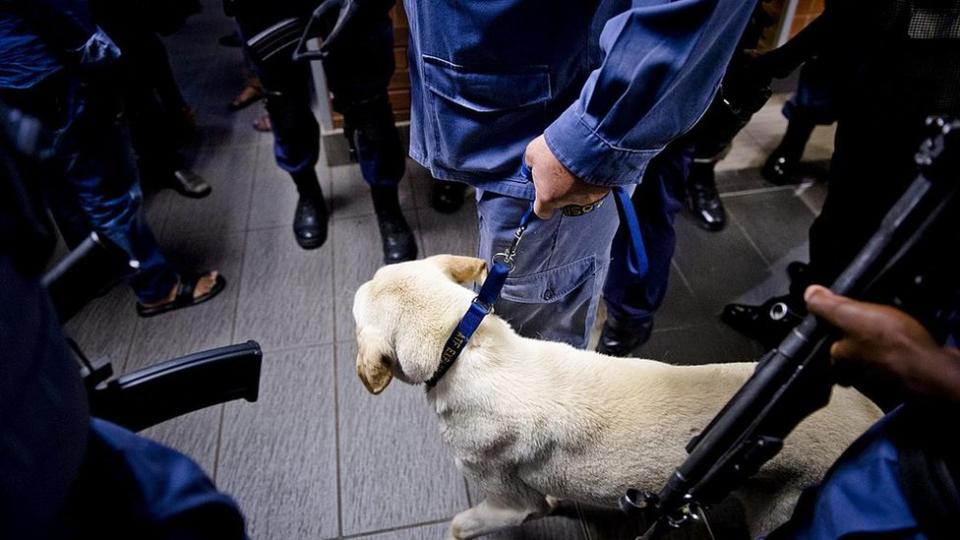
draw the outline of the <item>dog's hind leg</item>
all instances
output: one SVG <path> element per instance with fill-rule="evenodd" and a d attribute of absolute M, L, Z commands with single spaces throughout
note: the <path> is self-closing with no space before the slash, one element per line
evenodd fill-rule
<path fill-rule="evenodd" d="M 456 515 L 452 521 L 449 534 L 449 540 L 465 540 L 475 538 L 502 529 L 517 526 L 529 520 L 542 517 L 551 509 L 545 498 L 540 498 L 538 502 L 530 502 L 520 503 L 499 498 L 495 496 L 489 496 L 485 500 L 473 507 Z"/>

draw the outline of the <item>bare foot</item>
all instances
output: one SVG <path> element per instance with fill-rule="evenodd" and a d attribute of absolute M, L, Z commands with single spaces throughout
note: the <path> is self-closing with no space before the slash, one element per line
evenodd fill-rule
<path fill-rule="evenodd" d="M 205 274 L 198 279 L 193 291 L 193 298 L 196 299 L 205 295 L 211 292 L 215 285 L 219 275 L 218 271 L 212 271 Z M 180 281 L 178 280 L 167 297 L 156 302 L 150 303 L 140 303 L 145 308 L 152 308 L 171 303 L 175 300 L 180 289 Z"/>
<path fill-rule="evenodd" d="M 264 113 L 253 122 L 253 126 L 255 130 L 262 132 L 268 132 L 272 131 L 272 123 L 270 118 L 268 114 Z"/>
<path fill-rule="evenodd" d="M 244 108 L 262 98 L 264 93 L 261 87 L 254 83 L 249 82 L 234 99 L 230 102 L 229 106 L 230 110 L 236 111 Z"/>

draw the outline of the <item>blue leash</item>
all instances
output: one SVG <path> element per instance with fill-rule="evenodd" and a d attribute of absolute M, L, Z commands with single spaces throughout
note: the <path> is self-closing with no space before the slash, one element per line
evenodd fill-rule
<path fill-rule="evenodd" d="M 521 218 L 512 243 L 504 252 L 496 254 L 493 258 L 493 264 L 477 295 L 455 329 L 445 343 L 441 356 L 441 361 L 435 373 L 425 382 L 427 391 L 431 390 L 452 366 L 486 316 L 492 312 L 494 305 L 499 298 L 508 276 L 513 268 L 517 249 L 533 213 L 533 202 L 531 202 Z M 630 240 L 627 257 L 628 271 L 638 277 L 642 277 L 647 273 L 649 265 L 635 209 L 625 189 L 620 186 L 613 188 L 613 193 L 622 221 L 626 224 Z M 564 215 L 577 216 L 588 213 L 601 205 L 602 200 L 585 207 L 575 207 L 574 211 L 563 208 Z M 531 179 L 530 170 L 524 162 L 521 168 L 521 173 L 525 178 Z"/>
<path fill-rule="evenodd" d="M 649 263 L 636 212 L 629 195 L 623 187 L 618 186 L 612 189 L 622 222 L 626 224 L 630 242 L 627 252 L 627 265 L 630 273 L 639 279 L 645 276 L 649 269 Z"/>
<path fill-rule="evenodd" d="M 482 285 L 478 294 L 473 300 L 467 311 L 444 345 L 439 366 L 430 379 L 425 382 L 427 391 L 431 390 L 455 362 L 485 317 L 492 312 L 495 303 L 499 297 L 506 280 L 513 268 L 517 248 L 533 212 L 532 201 L 522 216 L 513 240 L 511 244 L 505 251 L 494 256 L 492 267 Z"/>

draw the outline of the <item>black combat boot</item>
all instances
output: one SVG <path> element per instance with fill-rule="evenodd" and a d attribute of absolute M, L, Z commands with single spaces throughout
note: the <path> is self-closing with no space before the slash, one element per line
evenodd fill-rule
<path fill-rule="evenodd" d="M 385 264 L 390 264 L 417 259 L 416 241 L 399 205 L 398 190 L 396 186 L 371 186 L 371 192 L 380 230 Z"/>
<path fill-rule="evenodd" d="M 722 311 L 721 320 L 739 332 L 759 342 L 769 349 L 778 345 L 789 333 L 796 326 L 801 322 L 806 313 L 804 304 L 790 295 L 769 298 L 761 305 L 735 304 L 727 304 Z"/>
<path fill-rule="evenodd" d="M 615 318 L 608 317 L 604 324 L 596 351 L 602 354 L 620 357 L 629 356 L 650 339 L 653 327 L 652 319 L 639 323 L 621 321 Z"/>
<path fill-rule="evenodd" d="M 815 126 L 813 123 L 801 120 L 791 120 L 781 142 L 768 158 L 761 170 L 761 176 L 768 181 L 776 185 L 784 185 L 799 182 L 795 172 L 801 159 L 806 145 Z"/>
<path fill-rule="evenodd" d="M 693 215 L 697 224 L 702 228 L 709 231 L 719 231 L 726 225 L 726 214 L 715 183 L 714 168 L 715 162 L 701 162 L 695 161 L 691 164 L 689 175 L 686 182 L 686 201 L 688 209 Z"/>
<path fill-rule="evenodd" d="M 459 182 L 434 180 L 432 188 L 431 205 L 436 211 L 445 214 L 451 214 L 459 210 L 463 205 L 467 185 Z"/>
<path fill-rule="evenodd" d="M 323 245 L 327 238 L 329 215 L 323 194 L 317 178 L 315 172 L 311 170 L 305 173 L 294 175 L 294 181 L 297 187 L 299 197 L 294 216 L 293 227 L 295 238 L 299 246 L 305 250 L 316 249 Z"/>

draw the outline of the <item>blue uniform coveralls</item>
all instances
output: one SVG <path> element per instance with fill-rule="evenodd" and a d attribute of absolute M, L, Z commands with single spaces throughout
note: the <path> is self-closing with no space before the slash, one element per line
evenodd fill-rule
<path fill-rule="evenodd" d="M 53 209 L 67 244 L 76 244 L 90 228 L 104 234 L 140 263 L 139 271 L 129 280 L 140 301 L 145 303 L 156 302 L 166 297 L 177 283 L 178 276 L 165 259 L 143 216 L 142 197 L 127 130 L 106 95 L 117 89 L 108 87 L 98 88 L 79 78 L 74 70 L 65 67 L 63 58 L 75 58 L 82 69 L 96 70 L 98 64 L 110 62 L 120 54 L 109 38 L 92 23 L 85 1 L 79 0 L 22 0 L 5 4 L 0 10 L 0 95 L 10 104 L 42 120 L 48 128 L 56 130 L 55 155 L 51 169 L 45 172 L 52 185 Z M 88 77 L 94 82 L 98 75 Z"/>
<path fill-rule="evenodd" d="M 577 177 L 592 184 L 612 187 L 640 183 L 650 161 L 672 140 L 689 129 L 706 109 L 755 5 L 751 0 L 644 0 L 632 1 L 507 0 L 498 2 L 405 1 L 411 32 L 409 60 L 412 83 L 411 155 L 438 179 L 462 181 L 477 187 L 481 258 L 488 259 L 510 243 L 518 220 L 534 195 L 533 185 L 518 173 L 525 146 L 541 133 L 558 160 Z M 580 218 L 557 215 L 547 221 L 534 220 L 526 231 L 512 274 L 495 309 L 522 334 L 586 347 L 607 269 L 611 244 L 619 222 L 612 199 L 598 209 Z M 668 252 L 660 243 L 673 243 L 666 235 L 652 234 L 644 238 L 648 250 L 655 254 Z M 666 271 L 651 271 L 650 280 L 665 283 Z M 652 189 L 650 197 L 662 197 L 662 189 Z M 653 215 L 639 215 L 641 222 Z"/>
<path fill-rule="evenodd" d="M 372 186 L 396 186 L 405 172 L 405 159 L 386 92 L 394 67 L 392 24 L 388 14 L 394 0 L 374 0 L 366 2 L 333 44 L 328 57 L 322 60 L 328 86 L 333 96 L 333 109 L 344 115 L 345 124 L 344 131 L 359 162 L 363 179 Z M 311 74 L 308 62 L 295 62 L 289 57 L 278 55 L 267 61 L 253 60 L 262 83 L 267 92 L 267 109 L 273 126 L 275 158 L 279 167 L 290 174 L 299 187 L 315 181 L 314 168 L 319 156 L 320 130 L 311 108 L 312 98 Z M 235 7 L 235 15 L 244 39 L 249 39 L 264 29 L 287 17 L 303 16 L 312 12 L 318 2 L 310 0 L 240 0 Z"/>

